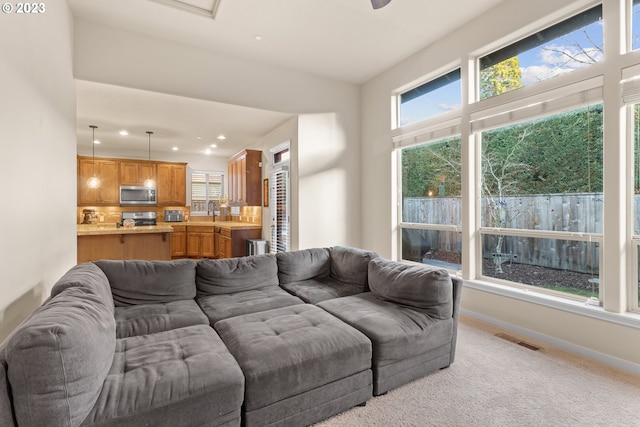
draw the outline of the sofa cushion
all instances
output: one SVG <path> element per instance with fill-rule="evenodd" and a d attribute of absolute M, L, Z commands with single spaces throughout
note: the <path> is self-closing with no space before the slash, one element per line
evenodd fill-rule
<path fill-rule="evenodd" d="M 329 277 L 331 268 L 330 259 L 330 250 L 327 248 L 314 248 L 288 252 L 280 252 L 276 254 L 277 260 L 278 274 L 280 285 L 300 281 L 312 279 L 324 279 Z"/>
<path fill-rule="evenodd" d="M 377 253 L 355 248 L 335 246 L 330 248 L 330 254 L 331 262 L 330 273 L 331 277 L 343 282 L 354 284 L 360 286 L 362 292 L 369 291 L 367 278 L 369 261 L 378 257 Z"/>
<path fill-rule="evenodd" d="M 110 283 L 114 301 L 116 306 L 125 306 L 139 304 L 164 303 L 178 300 L 193 299 L 196 293 L 195 282 L 195 261 L 189 260 L 161 261 L 123 260 L 103 260 L 95 262 L 105 273 Z"/>
<path fill-rule="evenodd" d="M 88 287 L 72 286 L 60 291 L 42 306 L 12 334 L 7 343 L 5 351 L 16 419 L 20 426 L 41 426 L 46 425 L 77 426 L 83 421 L 95 403 L 113 361 L 116 340 L 113 307 L 109 301 L 105 301 L 102 295 Z"/>
<path fill-rule="evenodd" d="M 217 334 L 209 326 L 197 325 L 149 335 L 118 339 L 113 362 L 101 392 L 84 425 L 97 424 L 101 426 L 133 426 L 240 425 L 240 411 L 244 390 L 244 379 L 239 366 Z"/>
<path fill-rule="evenodd" d="M 453 314 L 453 287 L 451 278 L 446 270 L 433 268 L 421 265 L 411 265 L 378 258 L 369 263 L 369 285 L 372 293 L 379 298 L 393 302 L 422 309 L 427 314 L 437 319 L 444 319 L 451 318 Z"/>
<path fill-rule="evenodd" d="M 246 411 L 254 410 L 369 369 L 371 365 L 371 342 L 361 333 L 313 305 L 304 304 L 240 316 L 219 321 L 214 326 L 244 372 L 246 384 L 244 407 Z"/>
<path fill-rule="evenodd" d="M 215 260 L 199 260 L 196 269 L 196 282 L 198 295 L 215 295 L 235 293 L 258 289 L 270 286 L 278 286 L 278 281 L 276 257 L 273 253 L 253 256 Z"/>
<path fill-rule="evenodd" d="M 211 325 L 220 320 L 241 315 L 269 310 L 294 305 L 304 304 L 304 301 L 288 293 L 279 287 L 275 286 L 271 286 L 258 289 L 235 293 L 216 295 L 203 295 L 196 298 L 198 303 L 209 319 Z"/>
<path fill-rule="evenodd" d="M 330 277 L 321 280 L 313 279 L 291 282 L 285 284 L 281 284 L 282 288 L 306 302 L 306 303 L 315 304 L 328 299 L 337 298 L 362 293 L 363 291 L 362 287 L 357 285 L 338 281 Z"/>
<path fill-rule="evenodd" d="M 109 280 L 102 270 L 98 266 L 91 262 L 87 262 L 73 267 L 62 276 L 53 286 L 51 292 L 51 297 L 54 297 L 66 289 L 73 287 L 79 287 L 91 289 L 100 295 L 105 303 L 105 306 L 113 308 L 114 304 Z"/>
<path fill-rule="evenodd" d="M 120 307 L 115 307 L 116 331 L 117 338 L 123 338 L 160 332 L 192 325 L 202 324 L 209 325 L 209 321 L 194 299 L 190 299 L 158 304 L 145 304 Z"/>
<path fill-rule="evenodd" d="M 372 292 L 324 301 L 317 305 L 362 332 L 373 342 L 373 366 L 375 367 L 392 363 L 422 354 L 439 347 L 450 349 L 453 333 L 453 319 L 441 320 L 433 318 L 419 309 L 380 299 L 375 296 Z"/>

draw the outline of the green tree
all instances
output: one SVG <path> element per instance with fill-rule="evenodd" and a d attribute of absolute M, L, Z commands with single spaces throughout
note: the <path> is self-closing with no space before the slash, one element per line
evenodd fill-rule
<path fill-rule="evenodd" d="M 480 99 L 485 99 L 507 92 L 523 87 L 521 80 L 522 74 L 519 64 L 518 56 L 514 56 L 480 71 Z"/>
<path fill-rule="evenodd" d="M 440 189 L 443 185 L 445 195 L 451 197 L 460 195 L 461 187 L 461 139 L 456 137 L 403 150 L 402 161 L 403 197 L 426 197 L 430 194 L 434 196 L 440 195 Z"/>

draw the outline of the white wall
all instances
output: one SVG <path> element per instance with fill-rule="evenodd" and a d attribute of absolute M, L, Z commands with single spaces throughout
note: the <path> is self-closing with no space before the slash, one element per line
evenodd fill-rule
<path fill-rule="evenodd" d="M 221 102 L 274 111 L 303 115 L 330 114 L 334 117 L 326 123 L 331 129 L 323 132 L 331 141 L 317 139 L 310 130 L 297 143 L 306 149 L 297 154 L 300 165 L 313 166 L 313 171 L 300 169 L 299 173 L 309 177 L 323 173 L 305 156 L 319 152 L 335 160 L 326 167 L 341 169 L 341 173 L 325 175 L 330 181 L 323 179 L 310 179 L 298 188 L 298 194 L 316 194 L 313 206 L 304 205 L 306 209 L 313 209 L 314 216 L 298 215 L 298 230 L 325 230 L 329 233 L 322 239 L 301 234 L 298 242 L 300 247 L 308 247 L 321 241 L 327 244 L 360 245 L 359 211 L 360 145 L 360 92 L 357 86 L 224 55 L 102 25 L 75 20 L 75 76 L 80 79 Z M 335 196 L 326 188 L 341 188 L 340 203 L 335 203 Z M 343 155 L 336 158 L 336 146 Z"/>
<path fill-rule="evenodd" d="M 476 52 L 492 47 L 498 47 L 516 34 L 523 36 L 539 25 L 562 18 L 575 11 L 596 3 L 582 0 L 564 2 L 560 8 L 556 0 L 541 0 L 534 2 L 507 0 L 498 7 L 460 29 L 452 31 L 448 36 L 410 57 L 363 85 L 362 90 L 362 193 L 372 196 L 362 198 L 362 245 L 392 259 L 398 255 L 397 244 L 395 183 L 397 178 L 394 156 L 392 149 L 392 108 L 391 97 L 393 92 L 410 83 L 426 77 L 437 77 L 437 73 L 460 65 Z M 469 313 L 548 341 L 633 371 L 640 372 L 640 328 L 632 326 L 634 321 L 618 323 L 612 316 L 594 316 L 580 314 L 586 310 L 567 311 L 545 305 L 490 293 L 476 287 L 472 288 L 464 289 L 462 305 Z M 611 67 L 620 66 L 614 58 Z M 607 4 L 608 10 L 612 10 L 613 4 Z"/>
<path fill-rule="evenodd" d="M 65 1 L 55 5 L 48 3 L 46 13 L 39 15 L 2 14 L 0 29 L 0 79 L 3 83 L 0 105 L 0 138 L 3 150 L 3 159 L 0 175 L 2 202 L 0 221 L 4 226 L 0 248 L 0 342 L 9 331 L 46 297 L 55 281 L 76 262 L 76 184 L 75 87 L 73 76 L 73 32 L 72 17 Z"/>

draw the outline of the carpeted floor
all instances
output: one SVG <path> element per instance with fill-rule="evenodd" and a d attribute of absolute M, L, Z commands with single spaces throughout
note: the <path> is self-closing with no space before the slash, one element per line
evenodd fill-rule
<path fill-rule="evenodd" d="M 492 326 L 468 317 L 461 317 L 456 358 L 451 367 L 437 372 L 368 401 L 365 407 L 357 407 L 317 424 L 318 427 L 355 426 L 545 426 L 640 426 L 640 377 L 629 374 Z M 510 337 L 541 348 L 536 351 L 513 342 Z M 508 336 L 501 338 L 495 336 L 502 333 Z"/>

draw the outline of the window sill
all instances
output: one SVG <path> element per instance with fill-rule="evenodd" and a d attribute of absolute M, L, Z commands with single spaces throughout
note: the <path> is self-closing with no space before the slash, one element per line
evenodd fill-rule
<path fill-rule="evenodd" d="M 575 301 L 524 289 L 519 289 L 493 283 L 476 280 L 463 280 L 465 287 L 472 289 L 518 300 L 551 308 L 616 324 L 640 329 L 640 315 L 628 312 L 622 313 L 616 313 L 605 311 L 603 307 L 590 305 L 585 302 L 581 302 Z"/>

